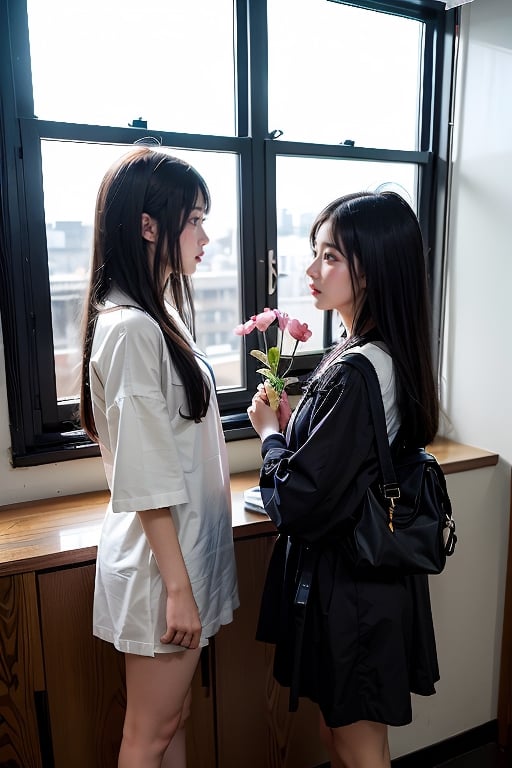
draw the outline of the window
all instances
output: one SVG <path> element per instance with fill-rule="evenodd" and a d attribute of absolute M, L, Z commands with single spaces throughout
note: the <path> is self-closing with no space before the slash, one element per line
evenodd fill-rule
<path fill-rule="evenodd" d="M 69 400 L 76 402 L 80 387 L 80 322 L 88 276 L 88 267 L 92 244 L 95 197 L 105 169 L 127 148 L 118 145 L 42 139 L 41 143 L 44 208 L 57 395 L 59 401 Z M 239 287 L 240 261 L 237 190 L 238 172 L 238 157 L 235 153 L 177 149 L 171 151 L 195 166 L 208 182 L 215 208 L 208 218 L 207 228 L 210 239 L 207 256 L 194 277 L 197 319 L 198 343 L 210 357 L 218 378 L 226 367 L 226 352 L 231 356 L 227 385 L 239 388 L 242 384 L 240 341 L 232 332 L 240 317 Z M 218 349 L 222 344 L 224 363 L 218 359 Z M 211 334 L 211 322 L 215 322 L 215 335 Z"/>
<path fill-rule="evenodd" d="M 443 94 L 442 85 L 449 77 L 448 41 L 453 17 L 435 0 L 266 0 L 198 0 L 193 5 L 176 0 L 145 0 L 143 29 L 139 4 L 91 0 L 87 5 L 61 0 L 0 0 L 1 155 L 0 305 L 5 349 L 13 464 L 19 466 L 95 455 L 98 449 L 87 440 L 76 421 L 80 358 L 79 330 L 91 248 L 93 212 L 98 185 L 108 165 L 136 141 L 149 141 L 190 161 L 203 174 L 211 189 L 213 204 L 207 227 L 210 240 L 207 256 L 194 278 L 198 344 L 207 352 L 214 368 L 227 440 L 253 435 L 245 411 L 257 383 L 256 364 L 243 347 L 257 341 L 233 335 L 235 325 L 266 306 L 277 306 L 311 325 L 313 336 L 296 359 L 298 372 L 310 370 L 335 332 L 311 306 L 303 273 L 309 258 L 308 232 L 314 214 L 333 197 L 358 189 L 394 188 L 404 195 L 418 212 L 434 270 L 438 246 L 434 237 L 437 213 L 442 207 Z"/>

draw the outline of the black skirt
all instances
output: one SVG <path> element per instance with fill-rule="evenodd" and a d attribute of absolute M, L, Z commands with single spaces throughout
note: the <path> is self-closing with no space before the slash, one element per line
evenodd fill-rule
<path fill-rule="evenodd" d="M 363 578 L 350 571 L 338 547 L 312 549 L 281 535 L 277 540 L 270 563 L 263 595 L 256 639 L 275 644 L 274 676 L 280 684 L 291 689 L 290 709 L 295 709 L 297 696 L 304 696 L 318 703 L 328 727 L 338 727 L 364 719 L 395 726 L 411 723 L 411 692 L 422 695 L 433 695 L 439 674 L 427 576 L 392 576 L 375 573 Z"/>

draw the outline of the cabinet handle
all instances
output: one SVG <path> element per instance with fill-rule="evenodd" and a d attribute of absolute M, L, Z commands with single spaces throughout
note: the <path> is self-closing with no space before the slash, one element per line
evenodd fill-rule
<path fill-rule="evenodd" d="M 210 645 L 204 647 L 201 651 L 200 658 L 201 682 L 201 687 L 209 689 L 210 687 L 210 652 L 209 654 Z M 212 641 L 210 639 L 210 644 Z"/>
<path fill-rule="evenodd" d="M 42 763 L 45 768 L 54 768 L 54 760 L 52 742 L 50 718 L 48 699 L 48 695 L 46 690 L 34 691 L 34 700 L 37 722 Z"/>

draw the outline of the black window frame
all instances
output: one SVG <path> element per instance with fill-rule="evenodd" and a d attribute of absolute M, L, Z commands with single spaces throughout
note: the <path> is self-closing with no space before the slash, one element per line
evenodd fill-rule
<path fill-rule="evenodd" d="M 233 136 L 212 136 L 155 131 L 139 128 L 76 124 L 41 120 L 34 116 L 26 0 L 0 0 L 0 213 L 0 310 L 2 319 L 13 466 L 26 466 L 99 455 L 98 449 L 75 424 L 76 403 L 57 403 L 40 148 L 41 139 L 132 145 L 135 140 L 152 136 L 167 147 L 237 153 L 240 159 L 240 211 L 242 298 L 244 319 L 265 306 L 276 306 L 276 295 L 268 293 L 269 251 L 277 251 L 276 194 L 276 158 L 280 155 L 341 158 L 387 162 L 413 162 L 419 167 L 418 214 L 427 246 L 434 308 L 440 313 L 442 261 L 442 223 L 446 182 L 447 132 L 451 75 L 454 16 L 437 0 L 377 0 L 373 1 L 325 0 L 381 12 L 397 14 L 425 22 L 426 45 L 423 73 L 421 139 L 418 152 L 275 140 L 268 122 L 266 3 L 261 0 L 234 0 L 235 23 L 237 135 Z M 245 411 L 257 383 L 256 366 L 247 365 L 244 388 L 218 392 L 226 440 L 254 437 Z M 311 369 L 319 359 L 318 353 L 299 357 L 300 371 Z M 330 343 L 330 323 L 324 323 L 324 347 Z M 247 336 L 246 345 L 256 343 Z M 251 359 L 243 354 L 245 364 Z"/>

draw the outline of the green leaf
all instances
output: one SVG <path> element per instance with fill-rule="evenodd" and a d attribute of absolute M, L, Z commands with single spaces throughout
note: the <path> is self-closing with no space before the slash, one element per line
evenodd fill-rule
<path fill-rule="evenodd" d="M 268 366 L 270 366 L 269 360 L 268 360 L 266 354 L 259 350 L 252 350 L 251 349 L 250 354 L 261 362 Z"/>
<path fill-rule="evenodd" d="M 278 347 L 270 347 L 267 354 L 268 358 L 268 364 L 274 374 L 277 374 L 277 370 L 280 358 L 280 352 Z"/>
<path fill-rule="evenodd" d="M 283 391 L 284 387 L 284 379 L 275 375 L 271 371 L 269 376 L 268 374 L 268 379 L 275 391 L 279 394 Z"/>
<path fill-rule="evenodd" d="M 256 372 L 267 378 L 273 377 L 273 375 L 272 373 L 269 369 L 263 368 L 259 369 L 258 368 Z"/>

